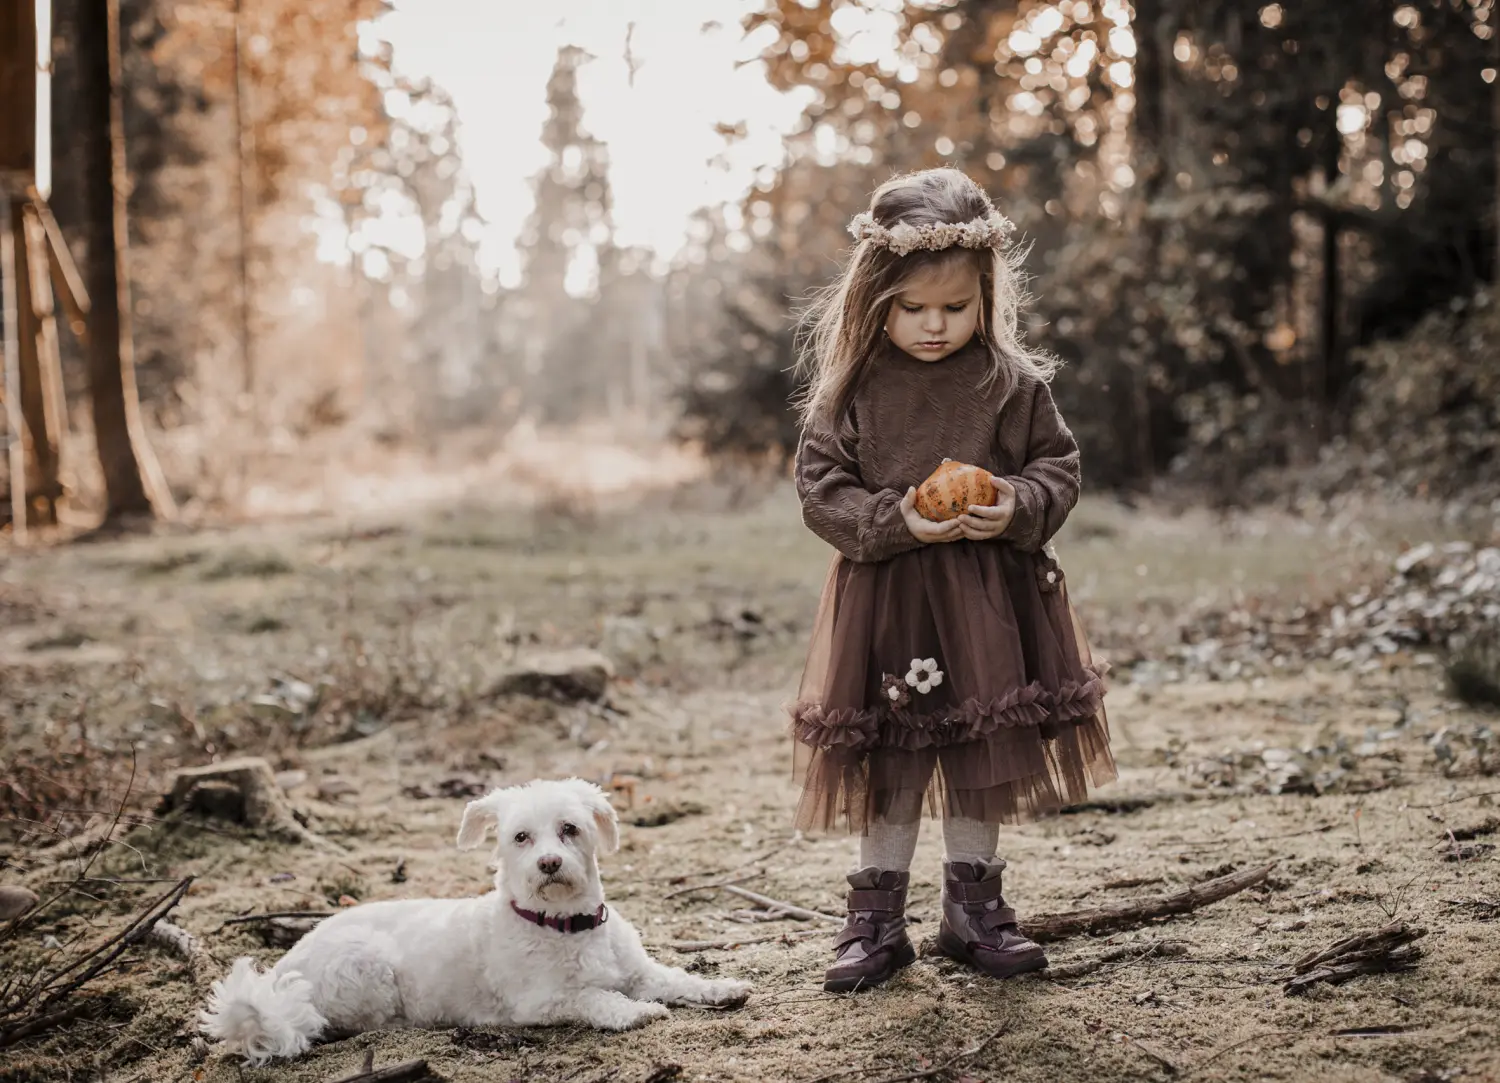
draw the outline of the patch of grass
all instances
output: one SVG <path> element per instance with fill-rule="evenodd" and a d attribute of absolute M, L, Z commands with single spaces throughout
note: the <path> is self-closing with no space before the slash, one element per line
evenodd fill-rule
<path fill-rule="evenodd" d="M 340 907 L 340 899 L 346 896 L 362 902 L 365 899 L 369 889 L 364 879 L 351 873 L 343 873 L 319 884 L 317 889 L 326 899 L 330 907 L 336 908 Z"/>
<path fill-rule="evenodd" d="M 273 551 L 261 551 L 246 549 L 237 549 L 229 552 L 204 572 L 202 578 L 207 581 L 219 581 L 234 578 L 257 578 L 264 579 L 292 573 L 295 569 L 285 557 Z"/>
<path fill-rule="evenodd" d="M 135 575 L 142 577 L 166 575 L 186 567 L 196 565 L 204 559 L 205 554 L 197 549 L 179 552 L 169 552 L 135 566 Z"/>
<path fill-rule="evenodd" d="M 44 636 L 27 643 L 26 650 L 34 652 L 56 649 L 76 649 L 87 643 L 92 642 L 92 638 L 88 634 L 76 629 L 68 629 L 49 636 Z"/>

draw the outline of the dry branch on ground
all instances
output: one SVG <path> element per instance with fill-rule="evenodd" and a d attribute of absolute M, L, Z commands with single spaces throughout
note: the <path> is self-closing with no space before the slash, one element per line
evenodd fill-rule
<path fill-rule="evenodd" d="M 1289 996 L 1301 993 L 1319 982 L 1340 983 L 1358 975 L 1410 969 L 1423 953 L 1413 942 L 1428 934 L 1425 928 L 1409 926 L 1405 921 L 1395 921 L 1375 931 L 1358 933 L 1341 939 L 1323 950 L 1310 953 L 1298 959 L 1293 965 L 1295 976 L 1286 982 L 1284 990 Z"/>
<path fill-rule="evenodd" d="M 1085 933 L 1093 934 L 1120 931 L 1137 927 L 1155 919 L 1191 911 L 1221 900 L 1266 880 L 1275 866 L 1275 862 L 1213 879 L 1176 893 L 1077 911 L 1037 915 L 1023 922 L 1023 932 L 1036 942 L 1050 942 Z"/>

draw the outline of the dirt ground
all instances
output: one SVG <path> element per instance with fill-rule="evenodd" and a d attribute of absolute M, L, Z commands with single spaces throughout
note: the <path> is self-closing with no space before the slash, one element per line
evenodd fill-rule
<path fill-rule="evenodd" d="M 579 1028 L 373 1033 L 324 1045 L 290 1065 L 254 1070 L 194 1050 L 190 1020 L 203 992 L 183 962 L 148 944 L 77 996 L 93 998 L 91 1016 L 0 1052 L 0 1080 L 331 1081 L 357 1071 L 371 1049 L 377 1066 L 421 1056 L 443 1080 L 774 1080 L 934 1078 L 940 1080 L 1500 1080 L 1500 863 L 1483 846 L 1500 778 L 1451 768 L 1445 734 L 1482 731 L 1484 717 L 1447 699 L 1440 667 L 1405 658 L 1367 673 L 1294 663 L 1236 681 L 1168 673 L 1150 663 L 1179 633 L 1171 615 L 1198 606 L 1338 593 L 1379 572 L 1402 545 L 1453 534 L 1421 507 L 1303 521 L 1267 514 L 1233 518 L 1085 503 L 1059 545 L 1082 615 L 1117 668 L 1108 704 L 1122 778 L 1099 797 L 1141 800 L 1003 831 L 1008 894 L 1025 916 L 1169 892 L 1235 869 L 1276 861 L 1267 883 L 1200 910 L 1108 939 L 1079 937 L 1050 946 L 1054 968 L 1121 944 L 1172 941 L 1182 953 L 1117 963 L 1082 978 L 990 982 L 928 956 L 876 992 L 834 997 L 819 990 L 829 944 L 821 933 L 723 950 L 680 952 L 671 943 L 800 932 L 797 920 L 745 924 L 742 901 L 720 892 L 679 890 L 734 873 L 752 890 L 806 907 L 837 910 L 853 841 L 791 835 L 791 755 L 777 708 L 792 694 L 828 551 L 800 526 L 793 497 L 782 489 L 729 508 L 667 498 L 584 516 L 492 506 L 184 531 L 0 555 L 0 708 L 7 768 L 73 747 L 82 726 L 99 753 L 93 803 L 50 813 L 48 828 L 72 833 L 116 809 L 135 752 L 131 829 L 29 936 L 103 938 L 166 886 L 124 880 L 196 878 L 174 917 L 223 965 L 242 953 L 273 961 L 260 924 L 221 925 L 236 915 L 485 890 L 485 859 L 453 848 L 464 789 L 560 775 L 640 780 L 615 798 L 625 823 L 623 851 L 603 863 L 608 895 L 663 961 L 755 982 L 750 1003 L 732 1012 L 684 1011 L 639 1032 L 606 1036 Z M 243 753 L 266 754 L 277 770 L 306 772 L 289 801 L 341 854 L 151 811 L 169 768 Z M 1429 930 L 1416 968 L 1285 996 L 1290 959 L 1398 916 Z M 603 704 L 561 705 L 489 695 L 493 679 L 527 651 L 600 646 L 620 669 Z M 941 846 L 936 824 L 923 828 L 910 905 L 919 942 L 935 933 Z M 46 886 L 77 866 L 21 842 L 12 823 L 0 881 Z M 1288 761 L 1329 772 L 1327 785 L 1283 785 Z M 0 971 L 27 964 L 16 944 Z"/>

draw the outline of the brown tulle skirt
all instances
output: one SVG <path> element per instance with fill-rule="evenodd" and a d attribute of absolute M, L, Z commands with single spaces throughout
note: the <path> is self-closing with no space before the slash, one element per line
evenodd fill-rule
<path fill-rule="evenodd" d="M 834 558 L 824 589 L 798 699 L 789 706 L 795 747 L 794 770 L 803 787 L 794 822 L 803 830 L 832 830 L 843 820 L 850 831 L 863 832 L 871 821 L 910 822 L 926 805 L 930 813 L 998 823 L 1017 823 L 1055 812 L 1116 777 L 1103 704 L 1105 665 L 1095 663 L 1069 599 L 1061 568 L 1050 553 L 1028 554 L 1002 543 L 963 541 L 927 546 L 875 564 Z M 942 677 L 924 692 L 904 683 L 915 662 L 933 661 Z"/>

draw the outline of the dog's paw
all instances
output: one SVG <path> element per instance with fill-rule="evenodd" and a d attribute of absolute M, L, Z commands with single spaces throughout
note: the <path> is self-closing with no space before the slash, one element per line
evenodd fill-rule
<path fill-rule="evenodd" d="M 705 980 L 692 998 L 693 1002 L 716 1007 L 739 1007 L 747 1001 L 753 988 L 750 982 L 736 979 Z"/>
<path fill-rule="evenodd" d="M 598 1024 L 604 1029 L 615 1031 L 621 1031 L 638 1028 L 669 1016 L 670 1012 L 666 1006 L 658 1003 L 642 1001 L 634 1001 L 621 1006 Z"/>

